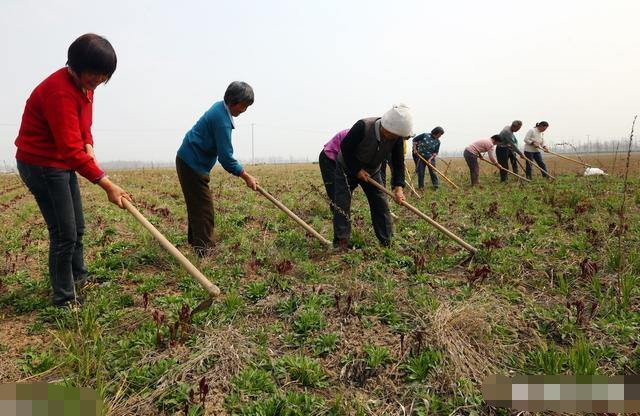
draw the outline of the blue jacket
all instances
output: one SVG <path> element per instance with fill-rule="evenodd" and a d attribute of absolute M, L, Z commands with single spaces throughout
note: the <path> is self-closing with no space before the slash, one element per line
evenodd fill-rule
<path fill-rule="evenodd" d="M 219 101 L 214 104 L 196 123 L 186 134 L 177 153 L 182 160 L 195 171 L 202 174 L 209 174 L 218 159 L 225 170 L 237 176 L 242 173 L 243 167 L 233 156 L 233 149 L 231 141 L 231 132 L 234 127 L 231 117 L 223 101 Z"/>

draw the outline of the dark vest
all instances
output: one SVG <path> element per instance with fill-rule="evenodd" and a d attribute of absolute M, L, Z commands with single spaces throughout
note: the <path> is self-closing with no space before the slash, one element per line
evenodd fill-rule
<path fill-rule="evenodd" d="M 388 158 L 397 140 L 388 140 L 381 137 L 379 143 L 376 136 L 375 129 L 376 121 L 381 119 L 378 117 L 361 119 L 365 124 L 364 135 L 356 150 L 356 157 L 363 167 L 371 176 L 380 170 L 382 161 Z M 340 151 L 337 160 L 345 167 L 344 160 Z"/>

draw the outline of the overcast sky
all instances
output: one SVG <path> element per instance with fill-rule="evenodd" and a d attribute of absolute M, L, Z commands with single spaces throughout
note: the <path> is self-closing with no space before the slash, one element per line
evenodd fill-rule
<path fill-rule="evenodd" d="M 336 1 L 152 1 L 0 0 L 0 161 L 14 162 L 14 143 L 26 100 L 36 84 L 65 64 L 67 47 L 77 36 L 91 31 L 109 38 L 118 55 L 118 69 L 109 83 L 96 89 L 93 130 L 98 160 L 172 161 L 185 133 L 213 103 L 221 99 L 228 82 L 241 79 L 254 86 L 256 101 L 248 111 L 237 118 L 233 138 L 236 155 L 243 160 L 251 159 L 251 124 L 255 124 L 255 158 L 288 157 L 314 159 L 330 136 L 364 117 L 383 114 L 393 103 L 404 102 L 412 108 L 417 133 L 441 125 L 445 129 L 442 151 L 461 149 L 472 140 L 494 134 L 516 117 L 525 121 L 519 136 L 520 140 L 535 121 L 546 120 L 551 124 L 545 136 L 552 142 L 609 139 L 628 135 L 632 118 L 640 109 L 640 0 L 436 1 Z"/>

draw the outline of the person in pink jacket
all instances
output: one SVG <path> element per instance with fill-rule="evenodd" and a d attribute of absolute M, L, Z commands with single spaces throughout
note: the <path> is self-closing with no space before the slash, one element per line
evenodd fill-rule
<path fill-rule="evenodd" d="M 463 154 L 470 171 L 471 185 L 474 186 L 478 184 L 479 170 L 478 158 L 482 158 L 482 153 L 488 153 L 489 160 L 494 165 L 499 166 L 495 155 L 495 145 L 500 142 L 500 135 L 495 135 L 488 139 L 480 139 L 473 142 L 465 149 Z"/>

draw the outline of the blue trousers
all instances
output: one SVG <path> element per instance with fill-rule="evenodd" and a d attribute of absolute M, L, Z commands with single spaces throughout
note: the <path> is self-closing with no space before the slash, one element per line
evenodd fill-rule
<path fill-rule="evenodd" d="M 25 164 L 18 161 L 17 165 L 20 176 L 34 196 L 48 228 L 50 242 L 48 263 L 50 280 L 53 292 L 53 304 L 61 305 L 75 298 L 74 283 L 85 279 L 88 273 L 84 263 L 82 240 L 85 228 L 81 197 L 76 172 L 69 170 Z"/>
<path fill-rule="evenodd" d="M 418 158 L 417 168 L 418 180 L 418 186 L 420 189 L 424 188 L 425 169 L 428 169 L 429 174 L 430 178 L 433 188 L 439 188 L 439 179 L 435 170 L 431 167 L 426 165 L 422 159 Z M 436 164 L 435 158 L 430 162 L 435 168 Z M 431 155 L 427 155 L 429 156 L 424 158 L 428 160 Z"/>

